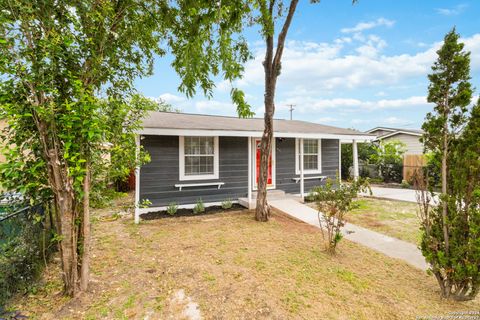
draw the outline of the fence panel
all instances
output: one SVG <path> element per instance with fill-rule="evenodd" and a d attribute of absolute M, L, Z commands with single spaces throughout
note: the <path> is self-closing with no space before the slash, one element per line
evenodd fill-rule
<path fill-rule="evenodd" d="M 427 163 L 425 155 L 421 154 L 406 154 L 408 155 L 404 155 L 403 162 L 403 179 L 409 182 L 411 181 L 414 176 L 418 171 L 423 169 L 427 164 Z"/>

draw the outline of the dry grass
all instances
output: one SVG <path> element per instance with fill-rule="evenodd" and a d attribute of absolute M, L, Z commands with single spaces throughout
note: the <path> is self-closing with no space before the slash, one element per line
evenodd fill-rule
<path fill-rule="evenodd" d="M 420 223 L 417 214 L 418 204 L 399 201 L 377 199 L 371 198 L 362 198 L 356 201 L 358 207 L 350 212 L 347 217 L 348 222 L 362 226 L 396 238 L 404 240 L 413 243 L 418 244 L 420 240 Z"/>
<path fill-rule="evenodd" d="M 156 220 L 134 225 L 130 216 L 113 221 L 99 219 L 94 224 L 94 233 L 91 290 L 74 301 L 59 296 L 61 285 L 58 275 L 58 266 L 52 265 L 46 276 L 44 286 L 34 295 L 20 298 L 13 302 L 12 307 L 27 311 L 33 318 L 52 319 L 145 319 L 181 319 L 184 306 L 173 298 L 180 288 L 197 304 L 204 319 L 411 319 L 418 315 L 438 315 L 457 310 L 480 310 L 480 302 L 454 303 L 440 300 L 434 278 L 405 264 L 347 241 L 342 241 L 337 255 L 333 257 L 322 252 L 321 236 L 317 229 L 276 214 L 270 223 L 254 222 L 252 212 L 242 211 L 232 213 L 200 217 Z M 116 211 L 97 211 L 96 216 L 112 216 Z"/>

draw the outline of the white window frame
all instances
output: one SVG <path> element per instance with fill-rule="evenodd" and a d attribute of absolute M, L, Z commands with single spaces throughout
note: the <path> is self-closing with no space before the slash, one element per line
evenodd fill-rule
<path fill-rule="evenodd" d="M 214 136 L 214 174 L 192 175 L 185 175 L 185 136 L 179 136 L 179 181 L 185 181 L 206 180 L 219 179 L 219 136 Z"/>
<path fill-rule="evenodd" d="M 318 167 L 319 168 L 311 170 L 313 169 L 308 170 L 304 169 L 304 174 L 317 174 L 322 173 L 322 139 L 307 139 L 309 138 L 303 140 L 317 140 L 318 146 L 318 150 L 317 159 Z M 300 164 L 299 160 L 300 156 L 300 138 L 296 138 L 298 139 L 295 139 L 295 171 L 298 176 L 300 173 Z"/>

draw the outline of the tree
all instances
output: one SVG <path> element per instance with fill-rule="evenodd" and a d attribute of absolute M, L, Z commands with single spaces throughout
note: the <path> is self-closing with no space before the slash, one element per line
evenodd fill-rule
<path fill-rule="evenodd" d="M 281 62 L 286 39 L 294 15 L 298 4 L 298 0 L 291 0 L 286 10 L 286 15 L 277 39 L 276 48 L 274 45 L 275 27 L 282 15 L 284 9 L 284 5 L 283 1 L 268 0 L 260 0 L 255 4 L 259 7 L 260 15 L 258 22 L 261 29 L 261 33 L 266 45 L 265 58 L 263 62 L 265 77 L 264 105 L 265 109 L 264 118 L 264 130 L 261 141 L 260 150 L 260 166 L 258 184 L 258 190 L 255 219 L 259 221 L 268 221 L 270 214 L 270 208 L 267 202 L 267 192 L 268 170 L 269 157 L 272 151 L 273 131 L 273 118 L 275 110 L 275 96 L 277 79 L 281 72 Z M 320 1 L 318 0 L 311 0 L 312 4 Z"/>
<path fill-rule="evenodd" d="M 350 174 L 349 170 L 353 165 L 353 148 L 352 144 L 341 144 L 341 175 L 343 180 L 347 180 L 350 178 Z M 375 153 L 374 144 L 370 143 L 358 143 L 358 160 L 368 164 L 371 155 Z"/>
<path fill-rule="evenodd" d="M 402 178 L 402 166 L 403 156 L 406 151 L 406 145 L 402 142 L 398 140 L 391 140 L 387 141 L 380 141 L 380 143 L 374 146 L 374 153 L 370 157 L 370 161 L 375 164 L 378 165 L 380 173 L 385 182 L 389 182 L 393 181 L 397 182 L 401 182 Z"/>
<path fill-rule="evenodd" d="M 472 90 L 470 82 L 470 53 L 464 51 L 464 44 L 458 41 L 460 37 L 453 28 L 445 37 L 443 45 L 437 52 L 438 58 L 432 67 L 432 73 L 428 76 L 430 81 L 428 101 L 435 104 L 433 112 L 428 113 L 422 127 L 425 133 L 422 138 L 426 149 L 436 154 L 441 161 L 441 187 L 440 203 L 438 207 L 430 208 L 425 202 L 420 206 L 423 232 L 421 246 L 422 251 L 430 265 L 430 269 L 438 281 L 443 297 L 459 300 L 472 299 L 477 295 L 480 278 L 479 269 L 480 264 L 478 190 L 479 173 L 478 124 L 478 105 L 473 108 L 469 119 L 469 107 L 472 97 Z M 423 186 L 428 187 L 428 180 Z"/>
<path fill-rule="evenodd" d="M 33 201 L 41 201 L 53 197 L 57 211 L 56 220 L 65 293 L 72 296 L 87 289 L 89 277 L 90 220 L 89 207 L 92 178 L 105 169 L 102 159 L 110 139 L 132 156 L 131 143 L 132 132 L 139 126 L 137 119 L 130 118 L 138 109 L 130 98 L 135 91 L 132 86 L 134 79 L 151 74 L 155 55 L 164 55 L 167 46 L 175 57 L 173 66 L 181 78 L 180 90 L 191 97 L 199 86 L 209 96 L 214 86 L 210 77 L 222 72 L 225 79 L 232 80 L 241 75 L 243 62 L 249 57 L 244 39 L 231 37 L 243 26 L 243 7 L 232 1 L 224 0 L 221 5 L 186 1 L 140 1 L 136 0 L 100 1 L 53 1 L 1 0 L 0 7 L 0 111 L 7 120 L 8 126 L 2 138 L 10 141 L 4 151 L 8 161 L 0 167 L 0 180 L 3 186 L 14 191 L 21 191 Z M 241 92 L 235 91 L 235 97 L 240 109 L 246 107 Z M 126 136 L 116 137 L 121 130 Z M 123 152 L 120 147 L 113 151 Z"/>

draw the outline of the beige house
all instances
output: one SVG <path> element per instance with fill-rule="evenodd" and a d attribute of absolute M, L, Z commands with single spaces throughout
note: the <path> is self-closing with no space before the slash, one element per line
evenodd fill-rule
<path fill-rule="evenodd" d="M 407 149 L 405 155 L 415 154 L 423 154 L 423 144 L 419 141 L 423 133 L 423 130 L 407 129 L 397 128 L 381 127 L 377 127 L 370 130 L 366 131 L 366 133 L 373 134 L 377 136 L 376 141 L 398 140 L 404 143 Z"/>

